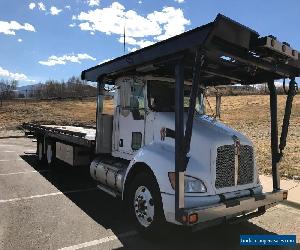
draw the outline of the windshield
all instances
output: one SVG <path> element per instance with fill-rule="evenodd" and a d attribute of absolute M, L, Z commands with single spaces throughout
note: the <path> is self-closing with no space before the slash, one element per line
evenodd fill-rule
<path fill-rule="evenodd" d="M 175 88 L 174 83 L 167 82 L 161 81 L 156 81 L 152 80 L 148 82 L 147 91 L 148 107 L 152 110 L 158 112 L 175 112 Z M 196 100 L 196 105 L 195 110 L 200 114 L 204 114 L 205 110 L 204 106 L 203 95 L 200 90 Z M 188 111 L 189 105 L 191 86 L 185 84 L 184 91 L 184 107 L 186 113 Z"/>

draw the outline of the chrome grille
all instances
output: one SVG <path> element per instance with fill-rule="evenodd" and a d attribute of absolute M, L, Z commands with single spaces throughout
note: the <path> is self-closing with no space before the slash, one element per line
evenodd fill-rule
<path fill-rule="evenodd" d="M 235 184 L 235 150 L 234 145 L 225 145 L 218 147 L 217 151 L 216 170 L 216 179 L 215 184 L 216 188 L 220 188 L 234 186 Z"/>
<path fill-rule="evenodd" d="M 238 167 L 237 174 L 237 185 L 242 185 L 254 182 L 253 181 L 254 175 L 254 162 L 253 147 L 246 145 L 240 145 L 238 159 L 238 166 L 235 166 L 235 145 L 224 145 L 217 148 L 216 170 L 216 174 L 215 187 L 218 188 L 222 188 L 235 186 L 235 168 Z"/>
<path fill-rule="evenodd" d="M 254 164 L 253 151 L 253 147 L 246 145 L 241 145 L 240 147 L 240 151 L 238 169 L 238 177 L 237 184 L 240 185 L 248 184 L 253 182 L 254 174 Z"/>

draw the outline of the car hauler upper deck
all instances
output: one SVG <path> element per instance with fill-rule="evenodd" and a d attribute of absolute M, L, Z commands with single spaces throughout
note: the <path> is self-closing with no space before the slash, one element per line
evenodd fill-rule
<path fill-rule="evenodd" d="M 287 198 L 287 191 L 280 189 L 279 164 L 286 142 L 293 99 L 297 89 L 295 78 L 300 75 L 300 60 L 298 52 L 286 43 L 282 43 L 272 36 L 262 37 L 256 32 L 219 14 L 213 22 L 182 34 L 86 70 L 82 72 L 82 79 L 98 83 L 96 128 L 89 131 L 72 127 L 61 128 L 24 124 L 25 128 L 34 132 L 38 139 L 38 152 L 41 160 L 45 155 L 50 164 L 56 157 L 73 165 L 83 163 L 90 164 L 90 174 L 97 182 L 99 188 L 115 197 L 119 196 L 126 201 L 138 228 L 144 231 L 150 231 L 167 222 L 190 226 L 196 229 L 227 221 L 238 221 L 263 214 L 266 209 Z M 263 193 L 259 180 L 252 142 L 246 136 L 214 119 L 205 115 L 203 97 L 204 89 L 208 86 L 230 85 L 239 84 L 243 85 L 268 83 L 270 95 L 272 168 L 273 192 Z M 280 140 L 278 144 L 277 107 L 277 97 L 274 81 L 283 78 L 290 79 Z M 114 115 L 103 114 L 103 99 L 108 85 L 114 85 Z"/>

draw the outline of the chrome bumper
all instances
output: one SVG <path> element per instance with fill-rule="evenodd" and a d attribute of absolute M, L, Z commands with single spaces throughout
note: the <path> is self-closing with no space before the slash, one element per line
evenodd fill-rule
<path fill-rule="evenodd" d="M 201 227 L 200 228 L 209 226 L 211 224 L 219 224 L 223 222 L 227 222 L 234 221 L 238 218 L 239 221 L 243 219 L 248 219 L 263 214 L 265 210 L 277 204 L 282 200 L 286 199 L 287 195 L 287 190 L 279 190 L 277 191 L 269 192 L 258 195 L 254 195 L 250 197 L 244 197 L 225 201 L 212 206 L 200 207 L 188 209 L 184 209 L 183 216 L 184 225 L 191 226 Z M 191 218 L 195 220 L 196 217 L 198 221 L 193 221 L 191 224 Z M 258 209 L 258 211 L 254 212 L 253 211 Z"/>

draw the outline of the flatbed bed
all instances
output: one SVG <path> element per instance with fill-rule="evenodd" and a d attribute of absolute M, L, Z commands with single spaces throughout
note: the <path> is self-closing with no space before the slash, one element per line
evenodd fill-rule
<path fill-rule="evenodd" d="M 96 129 L 92 127 L 65 126 L 53 125 L 42 125 L 30 123 L 24 123 L 23 128 L 36 136 L 36 137 L 45 136 L 63 141 L 70 144 L 92 148 L 95 146 Z"/>

